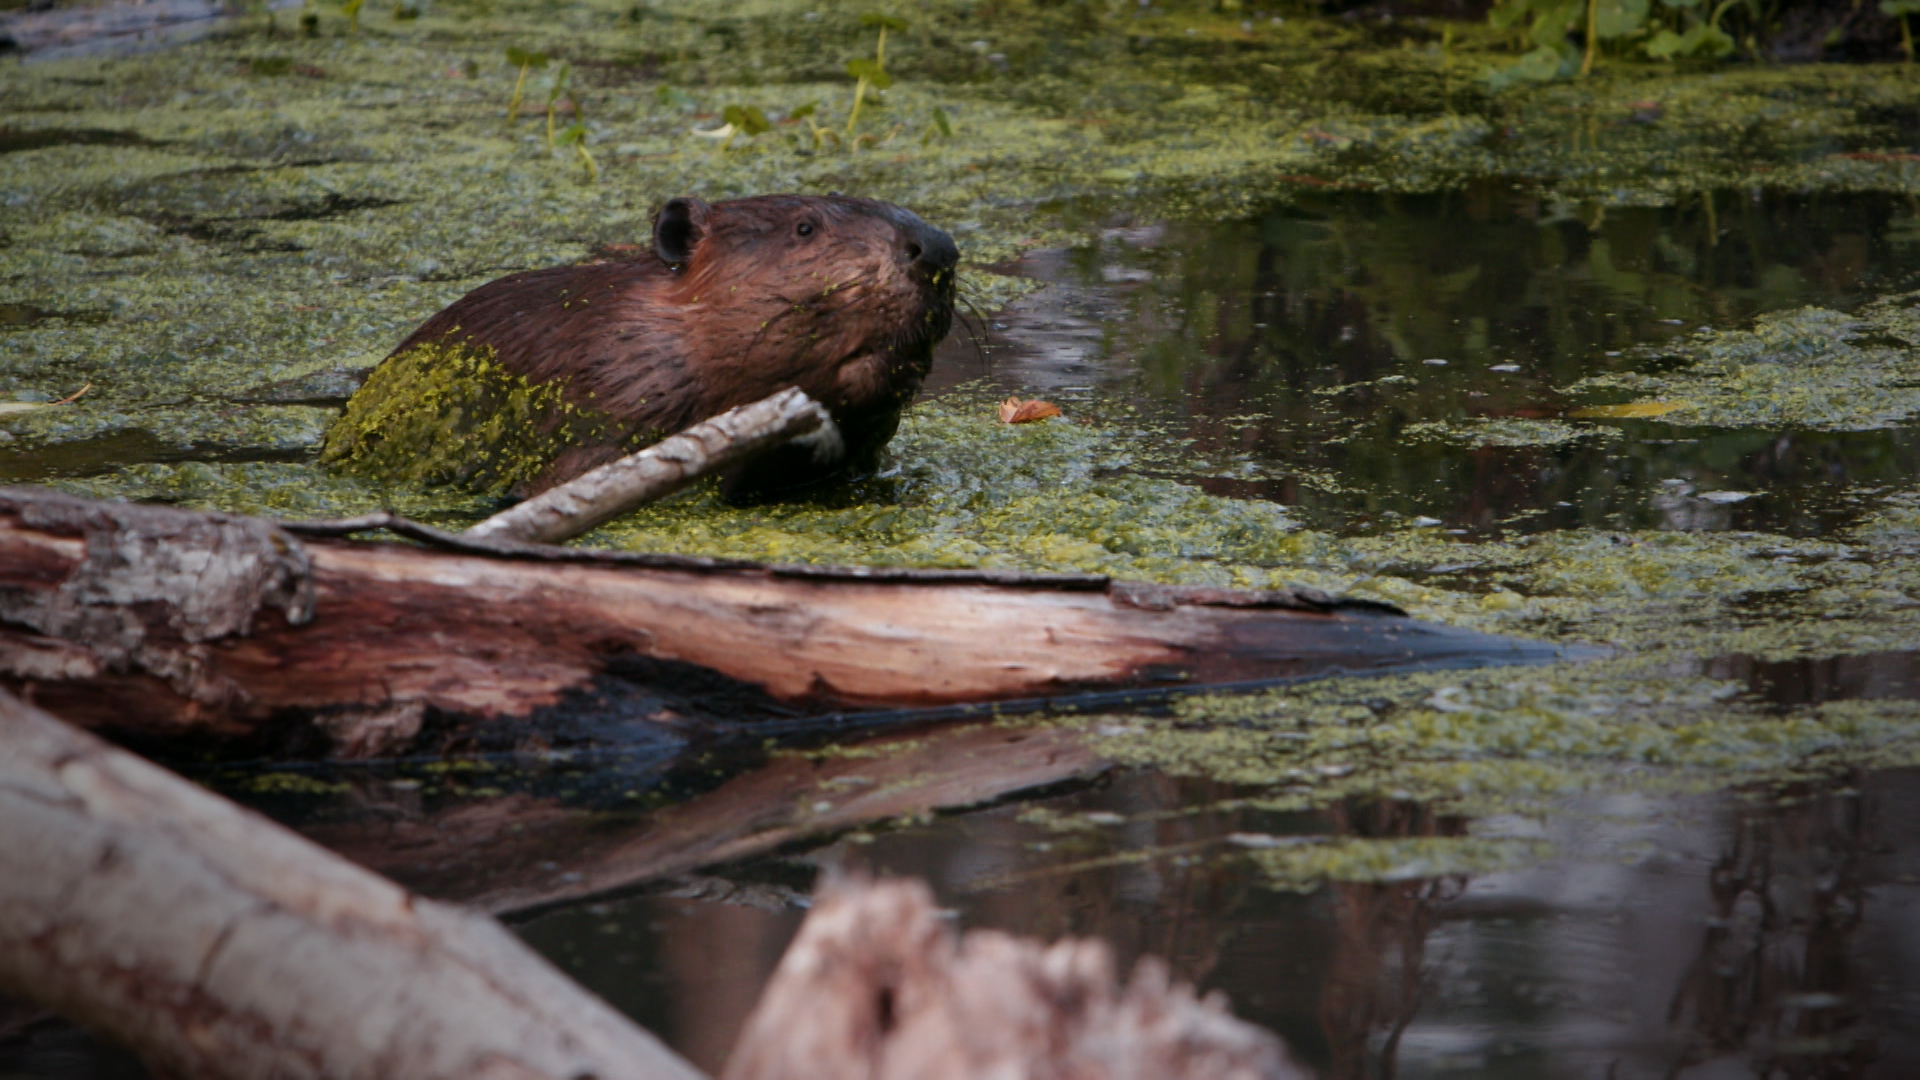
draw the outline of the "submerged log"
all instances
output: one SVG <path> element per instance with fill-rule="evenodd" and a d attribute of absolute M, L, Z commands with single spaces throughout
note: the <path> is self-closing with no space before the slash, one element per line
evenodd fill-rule
<path fill-rule="evenodd" d="M 1308 590 L 1240 591 L 1123 583 L 1100 576 L 760 565 L 734 561 L 479 542 L 389 518 L 299 529 L 241 517 L 79 499 L 38 489 L 0 489 L 0 686 L 13 686 L 71 721 L 141 745 L 212 751 L 367 757 L 474 747 L 539 748 L 593 727 L 599 734 L 692 718 L 756 721 L 857 710 L 928 708 L 974 702 L 1025 703 L 1095 692 L 1144 692 L 1422 667 L 1546 661 L 1567 653 L 1552 646 L 1416 622 L 1384 604 L 1334 599 Z M 406 532 L 442 550 L 330 536 L 372 525 Z"/>
<path fill-rule="evenodd" d="M 1303 1080 L 1311 1074 L 1290 1060 L 1279 1038 L 1233 1017 L 1219 995 L 1200 1000 L 1188 987 L 1171 982 L 1164 963 L 1143 958 L 1124 988 L 1117 985 L 1111 951 L 1101 942 L 1064 940 L 1050 946 L 985 929 L 958 936 L 943 922 L 924 884 L 900 881 L 878 884 L 830 886 L 822 892 L 751 1015 L 720 1080 L 813 1080 L 820 1077 L 857 1077 L 863 1080 L 976 1080 L 990 1076 L 1036 1080 Z"/>
<path fill-rule="evenodd" d="M 501 926 L 482 915 L 422 899 L 180 778 L 0 693 L 0 992 L 36 1003 L 125 1044 L 157 1069 L 195 1078 L 432 1078 L 697 1080 L 698 1071 L 549 965 Z"/>

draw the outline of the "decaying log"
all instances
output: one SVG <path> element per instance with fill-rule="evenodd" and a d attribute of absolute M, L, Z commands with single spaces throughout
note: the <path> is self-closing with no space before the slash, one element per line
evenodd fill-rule
<path fill-rule="evenodd" d="M 262 521 L 159 507 L 87 501 L 37 489 L 0 489 L 0 686 L 16 686 L 65 719 L 139 744 L 233 752 L 375 756 L 473 746 L 547 746 L 572 728 L 606 733 L 693 716 L 756 721 L 807 714 L 1043 699 L 1096 691 L 1145 691 L 1418 667 L 1543 661 L 1568 655 L 1565 649 L 1416 622 L 1385 605 L 1337 600 L 1308 590 L 1255 592 L 1142 585 L 1093 576 L 773 566 L 722 560 L 493 545 L 412 528 L 458 551 L 297 536 Z"/>
<path fill-rule="evenodd" d="M 124 1043 L 159 1069 L 194 1078 L 433 1078 L 694 1080 L 700 1073 L 578 986 L 485 916 L 419 898 L 210 793 L 0 692 L 0 992 L 40 1004 Z"/>
<path fill-rule="evenodd" d="M 534 543 L 557 543 L 576 537 L 637 507 L 672 494 L 704 477 L 760 452 L 833 424 L 826 410 L 798 388 L 791 388 L 760 401 L 736 408 L 698 424 L 651 447 L 605 465 L 496 514 L 467 530 L 467 535 L 481 539 L 505 539 Z"/>
<path fill-rule="evenodd" d="M 1102 942 L 1066 940 L 1047 946 L 994 931 L 974 930 L 959 938 L 943 923 L 925 886 L 915 881 L 825 888 L 774 973 L 721 1074 L 723 1080 L 814 1080 L 823 1076 L 877 1080 L 1291 1080 L 1311 1075 L 1290 1060 L 1276 1036 L 1233 1017 L 1220 996 L 1198 999 L 1190 988 L 1171 983 L 1165 966 L 1152 958 L 1141 960 L 1124 990 L 1117 987 L 1111 951 Z"/>
<path fill-rule="evenodd" d="M 467 903 L 495 913 L 520 915 L 762 855 L 780 848 L 884 821 L 986 804 L 1022 792 L 1096 776 L 1108 767 L 1080 731 L 1054 725 L 972 722 L 886 735 L 860 744 L 857 754 L 786 754 L 687 801 L 623 820 L 520 794 L 425 814 L 409 814 L 381 805 L 365 820 L 320 822 L 303 827 L 307 836 L 352 860 L 428 896 Z"/>

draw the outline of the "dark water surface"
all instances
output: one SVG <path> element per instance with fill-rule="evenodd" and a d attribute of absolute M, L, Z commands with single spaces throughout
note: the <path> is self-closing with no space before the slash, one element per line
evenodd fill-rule
<path fill-rule="evenodd" d="M 741 870 L 762 906 L 651 896 L 572 908 L 521 928 L 528 941 L 705 1068 L 717 1067 L 802 916 L 781 899 L 799 894 L 821 861 L 925 878 L 964 924 L 1039 936 L 1092 935 L 1112 943 L 1124 965 L 1147 952 L 1167 958 L 1179 975 L 1230 995 L 1237 1014 L 1273 1029 L 1325 1077 L 1906 1077 L 1920 1075 L 1920 772 L 1908 769 L 1760 803 L 1735 797 L 1657 798 L 1629 795 L 1573 803 L 1549 824 L 1448 819 L 1407 803 L 1365 803 L 1288 816 L 1236 809 L 1183 813 L 1234 793 L 1139 771 L 1041 803 L 1049 809 L 1112 814 L 1112 829 L 1063 835 L 1020 820 L 1029 804 L 984 810 Z M 1307 893 L 1272 890 L 1238 850 L 1250 842 L 1463 834 L 1538 837 L 1553 856 L 1527 869 L 1398 881 L 1329 885 Z"/>
<path fill-rule="evenodd" d="M 1853 487 L 1905 483 L 1920 470 L 1920 438 L 1910 429 L 1858 433 L 1698 430 L 1647 421 L 1612 421 L 1624 438 L 1590 438 L 1551 447 L 1474 447 L 1406 434 L 1409 425 L 1486 418 L 1561 418 L 1572 406 L 1557 390 L 1588 376 L 1660 365 L 1658 346 L 1706 327 L 1736 330 L 1758 314 L 1816 304 L 1846 311 L 1873 297 L 1920 284 L 1920 207 L 1892 195 L 1806 196 L 1774 192 L 1716 191 L 1671 208 L 1601 208 L 1546 200 L 1527 185 L 1488 180 L 1461 192 L 1427 196 L 1344 194 L 1313 197 L 1250 221 L 1214 226 L 1110 225 L 1094 246 L 1032 253 L 1018 268 L 1050 285 L 997 318 L 984 355 L 960 332 L 943 349 L 933 388 L 984 376 L 1006 392 L 1054 399 L 1074 415 L 1098 417 L 1122 404 L 1145 408 L 1175 440 L 1191 440 L 1191 467 L 1164 472 L 1219 494 L 1280 500 L 1317 526 L 1356 532 L 1424 516 L 1477 533 L 1581 526 L 1731 528 L 1818 535 L 1848 516 Z M 1725 506 L 1688 497 L 1694 492 L 1745 491 L 1758 497 Z"/>

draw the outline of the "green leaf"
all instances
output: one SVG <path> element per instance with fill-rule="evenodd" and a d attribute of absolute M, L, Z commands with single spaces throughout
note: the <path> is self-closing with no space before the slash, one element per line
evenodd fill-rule
<path fill-rule="evenodd" d="M 1736 46 L 1732 37 L 1707 23 L 1702 23 L 1692 27 L 1682 35 L 1664 29 L 1655 35 L 1646 46 L 1647 56 L 1656 59 L 1672 59 L 1678 57 L 1701 57 L 1720 58 L 1731 54 Z"/>
<path fill-rule="evenodd" d="M 846 70 L 849 75 L 867 80 L 874 88 L 884 90 L 892 87 L 892 79 L 878 61 L 871 59 L 858 59 L 846 62 Z"/>
<path fill-rule="evenodd" d="M 949 119 L 943 108 L 935 107 L 932 111 L 932 118 L 935 127 L 944 138 L 951 138 L 953 134 Z"/>
<path fill-rule="evenodd" d="M 1881 0 L 1879 7 L 1884 14 L 1897 17 L 1911 14 L 1920 13 L 1920 0 Z"/>
<path fill-rule="evenodd" d="M 723 111 L 723 120 L 737 131 L 749 137 L 757 136 L 770 130 L 772 126 L 762 110 L 754 106 L 729 105 Z"/>
<path fill-rule="evenodd" d="M 909 26 L 908 22 L 901 18 L 880 13 L 870 12 L 860 15 L 860 22 L 862 26 L 870 28 L 876 27 L 898 32 L 907 30 Z"/>
<path fill-rule="evenodd" d="M 549 62 L 549 56 L 542 52 L 527 51 L 516 47 L 508 47 L 506 51 L 506 57 L 511 65 L 518 67 L 527 67 L 537 69 L 544 68 Z"/>
<path fill-rule="evenodd" d="M 818 105 L 817 101 L 810 101 L 788 112 L 788 119 L 797 120 L 815 115 Z"/>
<path fill-rule="evenodd" d="M 1575 29 L 1584 24 L 1586 0 L 1558 0 L 1551 3 L 1535 4 L 1536 16 L 1527 36 L 1535 45 L 1559 48 L 1567 46 L 1567 37 Z"/>
<path fill-rule="evenodd" d="M 1559 50 L 1544 44 L 1526 54 L 1511 66 L 1491 72 L 1486 78 L 1490 87 L 1497 90 L 1522 82 L 1546 82 L 1571 74 L 1578 66 Z"/>
<path fill-rule="evenodd" d="M 655 95 L 656 102 L 661 106 L 680 109 L 684 111 L 696 107 L 697 103 L 693 96 L 682 90 L 664 84 L 656 88 Z"/>
<path fill-rule="evenodd" d="M 1650 0 L 1596 0 L 1595 25 L 1598 37 L 1602 40 L 1611 40 L 1639 32 L 1646 27 L 1650 12 Z"/>
<path fill-rule="evenodd" d="M 1670 29 L 1661 29 L 1649 41 L 1645 47 L 1646 54 L 1653 59 L 1670 59 L 1685 52 L 1686 46 L 1683 37 Z"/>
<path fill-rule="evenodd" d="M 1501 0 L 1488 13 L 1489 24 L 1495 29 L 1503 31 L 1512 29 L 1526 19 L 1531 12 L 1533 5 L 1530 0 Z"/>
<path fill-rule="evenodd" d="M 583 143 L 587 135 L 587 127 L 583 121 L 577 121 L 556 135 L 555 140 L 556 145 L 564 145 L 577 142 Z"/>

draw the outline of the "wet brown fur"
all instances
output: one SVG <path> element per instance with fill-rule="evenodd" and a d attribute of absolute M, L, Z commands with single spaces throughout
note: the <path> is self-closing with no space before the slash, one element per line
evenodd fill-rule
<path fill-rule="evenodd" d="M 517 273 L 482 286 L 428 320 L 394 350 L 396 355 L 423 343 L 463 341 L 493 348 L 498 364 L 537 383 L 560 378 L 572 403 L 612 416 L 630 431 L 668 433 L 795 385 L 830 409 L 846 447 L 833 461 L 793 452 L 766 486 L 822 476 L 846 464 L 863 468 L 889 437 L 927 372 L 932 347 L 949 329 L 954 293 L 953 258 L 932 258 L 928 244 L 952 256 L 952 240 L 896 206 L 864 198 L 775 195 L 708 204 L 677 198 L 656 217 L 654 249 L 630 258 Z M 611 443 L 577 448 L 561 455 L 528 490 L 543 490 L 618 455 Z"/>

